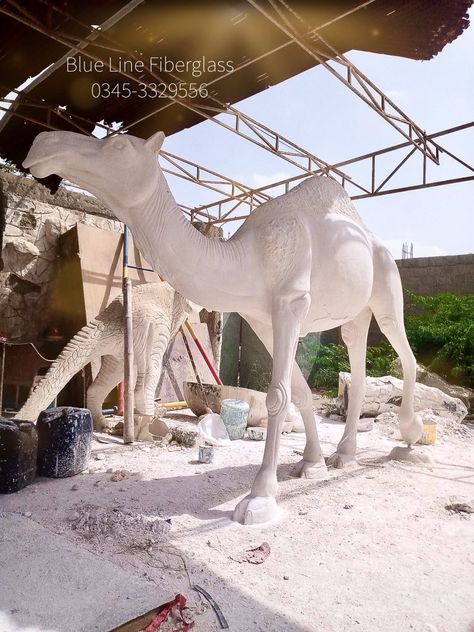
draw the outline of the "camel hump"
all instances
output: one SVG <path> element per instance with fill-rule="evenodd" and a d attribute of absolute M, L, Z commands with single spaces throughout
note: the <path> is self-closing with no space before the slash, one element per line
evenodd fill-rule
<path fill-rule="evenodd" d="M 350 198 L 344 187 L 331 177 L 325 176 L 313 176 L 305 180 L 290 192 L 304 200 L 305 206 L 310 207 L 311 211 L 322 214 L 331 213 L 335 213 L 339 215 L 343 215 L 360 225 L 364 225 Z"/>

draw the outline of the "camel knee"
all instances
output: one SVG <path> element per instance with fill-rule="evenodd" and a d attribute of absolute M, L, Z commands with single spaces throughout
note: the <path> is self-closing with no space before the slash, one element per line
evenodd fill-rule
<path fill-rule="evenodd" d="M 266 399 L 266 404 L 269 416 L 269 417 L 282 416 L 282 421 L 287 415 L 289 408 L 289 388 L 281 382 L 276 384 L 272 383 L 269 388 Z"/>

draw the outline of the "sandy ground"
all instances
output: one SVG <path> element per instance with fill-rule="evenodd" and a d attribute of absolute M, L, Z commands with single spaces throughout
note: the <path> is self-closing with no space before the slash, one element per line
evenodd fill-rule
<path fill-rule="evenodd" d="M 230 521 L 231 510 L 249 488 L 263 453 L 263 442 L 245 440 L 217 449 L 214 464 L 197 464 L 197 449 L 140 444 L 129 446 L 94 442 L 90 471 L 70 479 L 42 479 L 19 493 L 0 498 L 2 512 L 17 512 L 106 559 L 132 574 L 165 587 L 170 599 L 178 592 L 187 597 L 196 632 L 212 632 L 220 629 L 214 613 L 190 587 L 195 583 L 206 589 L 220 606 L 232 630 L 240 632 L 339 632 L 344 630 L 398 632 L 474 632 L 474 515 L 450 513 L 444 507 L 453 501 L 474 504 L 474 432 L 442 436 L 434 448 L 421 447 L 417 450 L 432 451 L 433 467 L 388 461 L 384 458 L 397 443 L 388 424 L 377 424 L 372 432 L 359 434 L 358 464 L 346 470 L 331 471 L 327 482 L 291 478 L 291 465 L 299 460 L 298 452 L 304 446 L 304 435 L 283 435 L 279 472 L 282 519 L 266 526 L 245 527 Z M 86 534 L 72 528 L 81 512 L 96 507 L 150 517 L 171 518 L 169 533 L 158 544 L 134 546 L 124 535 Z M 323 420 L 319 426 L 325 455 L 332 453 L 344 427 L 337 421 Z M 241 552 L 265 542 L 270 545 L 271 554 L 260 566 L 234 560 Z M 119 482 L 111 479 L 116 469 L 127 469 L 131 474 Z"/>

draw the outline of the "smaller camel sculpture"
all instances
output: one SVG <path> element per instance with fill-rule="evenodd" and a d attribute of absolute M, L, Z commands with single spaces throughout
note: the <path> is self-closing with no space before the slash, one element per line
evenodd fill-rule
<path fill-rule="evenodd" d="M 291 399 L 300 410 L 306 431 L 306 444 L 302 459 L 295 469 L 296 475 L 321 478 L 327 475 L 312 407 L 312 394 L 300 370 L 294 362 L 298 338 L 307 334 L 342 326 L 342 336 L 348 348 L 352 377 L 351 394 L 344 433 L 335 453 L 327 459 L 330 466 L 341 467 L 355 459 L 357 426 L 365 389 L 365 363 L 367 335 L 372 313 L 400 357 L 404 378 L 403 396 L 399 417 L 401 435 L 409 445 L 418 441 L 423 431 L 422 420 L 414 413 L 413 397 L 416 375 L 416 362 L 407 340 L 403 320 L 403 296 L 398 268 L 388 250 L 367 230 L 344 189 L 330 177 L 312 176 L 286 194 L 266 202 L 256 209 L 229 240 L 223 242 L 206 238 L 187 221 L 173 197 L 156 157 L 166 136 L 160 131 L 146 140 L 127 135 L 118 135 L 101 140 L 71 132 L 42 132 L 37 136 L 23 164 L 35 176 L 41 178 L 54 173 L 91 192 L 128 226 L 141 253 L 159 274 L 184 296 L 211 311 L 239 312 L 255 331 L 273 357 L 272 380 L 267 394 L 268 428 L 262 464 L 249 493 L 235 508 L 233 519 L 248 524 L 265 522 L 277 516 L 277 469 L 280 433 Z"/>
<path fill-rule="evenodd" d="M 19 419 L 36 421 L 39 413 L 47 407 L 75 374 L 94 359 L 101 358 L 101 368 L 87 391 L 87 406 L 91 412 L 96 430 L 102 430 L 106 424 L 102 412 L 103 402 L 112 389 L 123 379 L 124 339 L 123 310 L 123 295 L 119 295 L 95 318 L 90 321 L 71 339 L 51 366 L 43 379 L 36 387 L 15 417 Z M 148 434 L 147 425 L 154 415 L 154 402 L 156 389 L 161 375 L 163 356 L 167 348 L 192 310 L 192 306 L 166 282 L 139 284 L 132 289 L 132 318 L 133 324 L 135 425 L 136 439 L 145 438 Z"/>

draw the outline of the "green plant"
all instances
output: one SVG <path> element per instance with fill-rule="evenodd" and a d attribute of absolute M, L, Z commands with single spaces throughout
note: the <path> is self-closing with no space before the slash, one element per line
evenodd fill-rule
<path fill-rule="evenodd" d="M 409 341 L 419 361 L 449 381 L 474 388 L 474 294 L 463 295 L 448 293 L 444 293 L 433 296 L 421 296 L 410 291 L 406 291 L 410 307 L 406 319 L 406 328 Z"/>
<path fill-rule="evenodd" d="M 271 381 L 271 372 L 264 371 L 259 363 L 255 362 L 251 365 L 248 376 L 248 382 L 247 387 L 256 390 L 263 392 L 267 392 Z"/>
<path fill-rule="evenodd" d="M 345 371 L 350 372 L 350 365 L 346 347 L 343 345 L 332 344 L 324 345 L 319 344 L 315 350 L 312 367 L 308 380 L 309 386 L 322 390 L 327 396 L 333 396 L 337 393 L 338 377 L 340 371 Z M 389 374 L 391 366 L 396 354 L 387 342 L 373 347 L 368 347 L 366 364 L 367 370 L 367 374 L 374 377 L 378 377 Z"/>

